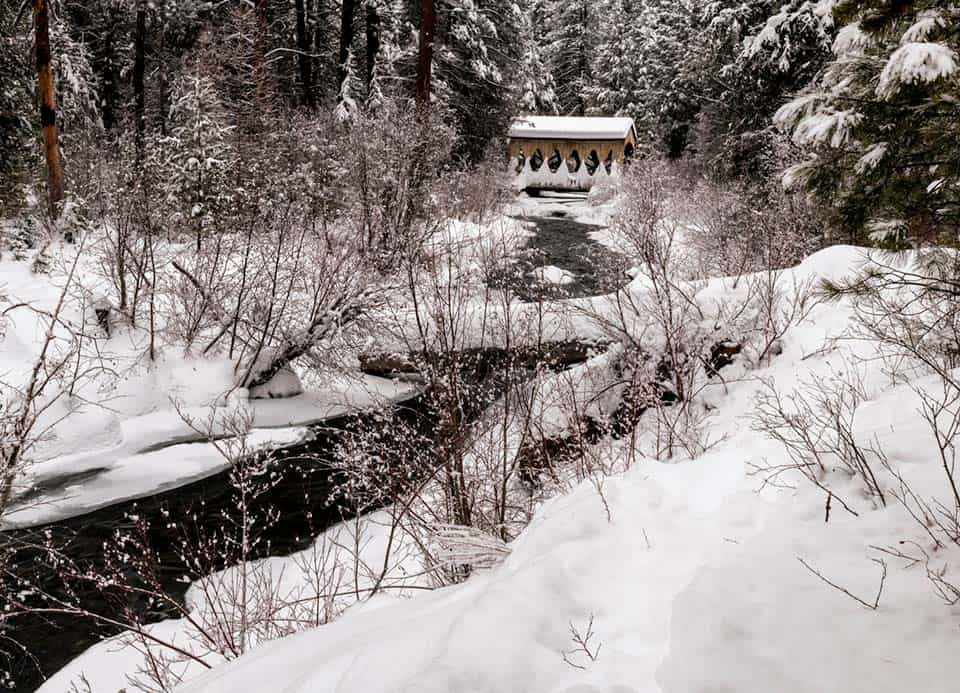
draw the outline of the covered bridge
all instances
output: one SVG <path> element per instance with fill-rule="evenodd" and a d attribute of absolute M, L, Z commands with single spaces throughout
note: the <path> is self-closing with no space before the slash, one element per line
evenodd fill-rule
<path fill-rule="evenodd" d="M 626 117 L 577 117 L 531 116 L 516 119 L 509 130 L 509 151 L 518 189 L 539 189 L 587 191 L 603 178 L 618 175 L 620 167 L 633 157 L 637 142 L 637 135 L 633 120 Z"/>

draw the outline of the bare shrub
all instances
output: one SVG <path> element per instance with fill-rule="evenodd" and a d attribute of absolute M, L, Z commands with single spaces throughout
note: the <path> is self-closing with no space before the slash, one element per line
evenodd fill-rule
<path fill-rule="evenodd" d="M 823 235 L 811 202 L 802 195 L 784 190 L 778 184 L 760 188 L 754 184 L 733 182 L 725 184 L 717 184 L 699 178 L 691 192 L 674 198 L 675 213 L 686 222 L 685 239 L 692 249 L 702 276 L 718 276 L 739 277 L 748 273 L 786 268 L 796 264 L 823 244 Z"/>
<path fill-rule="evenodd" d="M 593 628 L 594 624 L 594 615 L 590 614 L 586 627 L 578 627 L 571 621 L 569 625 L 573 647 L 562 652 L 562 659 L 567 665 L 579 670 L 586 670 L 590 664 L 596 661 L 602 647 L 602 642 L 593 643 L 595 635 Z"/>
<path fill-rule="evenodd" d="M 684 239 L 684 226 L 675 216 L 674 194 L 682 186 L 677 174 L 663 163 L 636 162 L 623 182 L 623 197 L 611 227 L 631 268 L 632 284 L 586 307 L 591 318 L 606 327 L 616 341 L 622 344 L 621 383 L 627 385 L 623 400 L 633 422 L 641 422 L 641 442 L 649 442 L 648 454 L 666 460 L 681 452 L 692 457 L 700 454 L 712 445 L 706 433 L 709 414 L 697 398 L 718 370 L 718 345 L 730 344 L 731 353 L 740 352 L 746 333 L 739 322 L 757 312 L 746 311 L 753 292 L 741 297 L 732 292 L 717 305 L 704 305 L 698 295 L 703 286 L 694 251 Z M 622 267 L 615 275 L 623 276 Z"/>
<path fill-rule="evenodd" d="M 924 541 L 902 540 L 895 545 L 872 547 L 877 551 L 904 561 L 907 568 L 922 564 L 935 593 L 948 604 L 956 604 L 960 589 L 950 574 L 950 559 L 943 549 L 960 546 L 960 496 L 956 476 L 956 442 L 960 429 L 960 384 L 956 377 L 960 339 L 956 298 L 960 289 L 957 254 L 949 249 L 935 248 L 897 256 L 877 251 L 868 255 L 861 270 L 849 280 L 824 282 L 820 288 L 821 297 L 830 300 L 846 299 L 853 310 L 853 320 L 844 340 L 868 346 L 872 356 L 867 356 L 885 372 L 891 385 L 907 385 L 917 404 L 912 414 L 921 418 L 935 450 L 935 461 L 943 472 L 940 489 L 932 493 L 928 483 L 920 492 L 905 469 L 891 462 L 877 443 L 857 442 L 852 425 L 856 409 L 867 397 L 856 368 L 847 367 L 836 377 L 802 385 L 792 396 L 782 396 L 769 383 L 759 397 L 754 426 L 783 443 L 789 461 L 781 465 L 759 465 L 756 471 L 773 483 L 787 470 L 796 470 L 827 494 L 826 519 L 834 499 L 855 515 L 855 511 L 838 496 L 830 473 L 839 469 L 858 480 L 866 496 L 884 506 L 888 498 L 895 500 L 914 521 Z M 877 608 L 875 602 L 856 599 L 870 608 Z"/>
<path fill-rule="evenodd" d="M 122 632 L 121 642 L 140 652 L 144 661 L 129 683 L 136 691 L 174 691 L 189 670 L 210 668 L 215 662 L 235 659 L 260 643 L 321 625 L 339 616 L 349 603 L 380 590 L 408 585 L 409 573 L 393 578 L 396 564 L 385 559 L 384 566 L 368 566 L 361 561 L 367 524 L 350 522 L 326 533 L 288 562 L 286 569 L 298 571 L 295 581 L 286 581 L 279 563 L 263 557 L 268 553 L 267 536 L 282 510 L 264 499 L 279 480 L 274 456 L 250 448 L 251 415 L 243 409 L 223 417 L 213 414 L 205 420 L 185 419 L 218 452 L 229 467 L 230 500 L 216 525 L 204 524 L 193 511 L 177 517 L 165 510 L 165 528 L 154 528 L 136 513 L 103 544 L 101 559 L 73 559 L 50 536 L 16 549 L 34 557 L 56 575 L 62 586 L 53 588 L 26 575 L 5 574 L 15 589 L 3 595 L 3 623 L 27 614 L 36 617 L 68 616 L 88 620 L 110 633 Z M 170 564 L 163 561 L 155 536 L 164 536 L 177 553 L 177 567 L 192 584 L 184 599 L 181 590 L 170 588 Z M 157 613 L 181 619 L 183 633 L 171 638 L 149 625 Z M 92 607 L 84 595 L 91 592 L 103 597 Z M 399 561 L 407 555 L 398 549 L 391 558 Z"/>
<path fill-rule="evenodd" d="M 0 382 L 4 399 L 0 421 L 0 520 L 10 509 L 16 485 L 30 462 L 33 449 L 44 433 L 42 418 L 59 400 L 69 395 L 78 376 L 71 368 L 73 357 L 80 345 L 72 325 L 63 318 L 68 299 L 74 289 L 77 266 L 82 255 L 79 251 L 72 259 L 56 304 L 51 311 L 39 309 L 28 303 L 17 303 L 7 306 L 3 311 L 4 319 L 13 311 L 29 311 L 36 314 L 45 328 L 38 355 L 28 372 L 25 382 Z"/>
<path fill-rule="evenodd" d="M 861 444 L 856 438 L 853 426 L 856 409 L 867 398 L 862 386 L 855 378 L 834 377 L 801 384 L 790 394 L 783 395 L 771 381 L 764 381 L 752 416 L 753 428 L 784 445 L 788 460 L 782 463 L 754 463 L 753 473 L 762 477 L 764 484 L 789 484 L 789 473 L 797 472 L 841 504 L 843 508 L 855 515 L 856 511 L 829 487 L 829 474 L 839 472 L 858 480 L 865 496 L 882 506 L 886 506 L 886 495 L 875 470 L 886 466 L 886 458 L 878 446 Z"/>

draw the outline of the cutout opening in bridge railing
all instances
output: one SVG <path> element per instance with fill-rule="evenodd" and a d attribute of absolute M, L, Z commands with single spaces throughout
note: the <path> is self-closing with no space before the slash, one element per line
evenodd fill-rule
<path fill-rule="evenodd" d="M 520 152 L 517 158 L 515 167 L 515 171 L 518 175 L 523 171 L 526 163 L 526 159 L 523 153 L 524 152 Z"/>
<path fill-rule="evenodd" d="M 611 176 L 613 169 L 613 165 L 614 159 L 613 152 L 611 149 L 608 154 L 603 163 L 605 169 L 607 174 Z"/>
<path fill-rule="evenodd" d="M 559 168 L 563 161 L 562 157 L 557 149 L 554 149 L 547 162 L 550 171 L 555 173 Z"/>
<path fill-rule="evenodd" d="M 529 161 L 531 170 L 535 172 L 539 170 L 543 164 L 544 159 L 541 151 L 538 147 L 531 156 Z"/>
<path fill-rule="evenodd" d="M 627 143 L 624 148 L 624 163 L 629 163 L 632 159 L 634 155 L 634 147 L 632 143 Z"/>
<path fill-rule="evenodd" d="M 588 173 L 592 176 L 595 174 L 600 164 L 600 160 L 596 150 L 592 150 L 584 162 Z"/>
<path fill-rule="evenodd" d="M 570 174 L 574 174 L 578 172 L 581 166 L 581 161 L 580 156 L 577 150 L 573 150 L 566 160 L 567 169 Z"/>

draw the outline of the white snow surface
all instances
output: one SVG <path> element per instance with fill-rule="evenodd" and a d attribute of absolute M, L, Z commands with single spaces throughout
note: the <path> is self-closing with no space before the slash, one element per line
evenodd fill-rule
<path fill-rule="evenodd" d="M 224 355 L 197 356 L 186 353 L 181 345 L 158 344 L 156 361 L 148 361 L 144 332 L 115 323 L 108 339 L 92 316 L 92 309 L 106 292 L 95 255 L 82 255 L 77 266 L 77 279 L 72 296 L 61 318 L 76 331 L 85 333 L 85 353 L 99 353 L 104 366 L 100 377 L 78 382 L 73 397 L 63 396 L 44 411 L 35 430 L 41 437 L 29 452 L 32 463 L 16 487 L 13 507 L 0 522 L 0 527 L 31 526 L 82 514 L 110 504 L 183 485 L 223 470 L 224 458 L 204 439 L 224 434 L 227 415 L 242 408 L 249 411 L 253 430 L 249 444 L 266 447 L 287 445 L 305 436 L 306 425 L 415 395 L 415 387 L 374 377 L 344 374 L 312 379 L 305 388 L 297 373 L 285 368 L 271 382 L 252 392 L 235 388 L 234 363 Z M 0 287 L 8 307 L 0 329 L 0 378 L 5 384 L 18 385 L 25 383 L 42 345 L 46 324 L 39 316 L 54 309 L 71 262 L 78 251 L 76 246 L 54 244 L 48 251 L 54 265 L 49 276 L 31 273 L 31 257 L 21 261 L 4 258 L 0 264 Z"/>
<path fill-rule="evenodd" d="M 246 564 L 246 579 L 259 584 L 266 575 L 274 589 L 268 596 L 257 591 L 250 598 L 262 604 L 269 599 L 287 605 L 273 615 L 277 620 L 302 618 L 303 609 L 310 610 L 318 596 L 324 593 L 315 581 L 315 567 L 325 556 L 331 561 L 347 552 L 346 548 L 358 544 L 363 567 L 357 574 L 340 574 L 339 590 L 343 593 L 334 601 L 333 610 L 341 611 L 356 603 L 355 591 L 369 588 L 378 574 L 368 573 L 368 566 L 382 567 L 388 546 L 390 519 L 388 511 L 381 511 L 357 520 L 335 525 L 321 534 L 309 548 L 290 556 L 269 558 Z M 130 680 L 138 677 L 138 670 L 144 663 L 142 649 L 149 644 L 141 641 L 132 646 L 130 634 L 121 634 L 91 647 L 44 683 L 37 693 L 65 693 L 85 679 L 93 692 L 108 693 L 125 690 L 132 691 Z M 199 656 L 211 667 L 223 660 L 199 647 L 197 632 L 185 617 L 147 625 L 144 630 L 158 640 L 181 647 Z M 406 588 L 425 584 L 425 579 L 411 576 L 417 572 L 416 565 L 401 538 L 394 545 L 386 584 L 398 595 L 407 595 Z M 243 576 L 240 567 L 233 567 L 207 578 L 212 588 L 205 592 L 200 583 L 193 583 L 185 596 L 191 619 L 201 623 L 210 610 L 206 594 L 216 594 L 216 587 L 227 587 Z M 201 674 L 206 668 L 194 661 L 186 660 L 170 665 L 176 675 L 188 680 Z M 168 656 L 167 651 L 155 644 L 151 647 L 157 656 Z M 357 610 L 375 608 L 374 601 L 357 606 Z M 213 608 L 223 609 L 226 605 L 219 600 Z M 273 690 L 268 684 L 264 691 Z"/>
<path fill-rule="evenodd" d="M 557 266 L 551 265 L 547 265 L 536 269 L 533 273 L 537 280 L 544 283 L 558 285 L 567 285 L 576 281 L 574 274 Z"/>
<path fill-rule="evenodd" d="M 512 138 L 561 139 L 604 139 L 613 140 L 626 138 L 635 125 L 630 117 L 578 117 L 556 116 L 524 116 L 515 120 L 509 129 L 508 136 Z"/>
<path fill-rule="evenodd" d="M 290 398 L 243 401 L 233 397 L 219 406 L 195 406 L 180 410 L 203 431 L 194 430 L 173 407 L 119 420 L 116 425 L 116 443 L 111 446 L 57 457 L 31 465 L 20 485 L 27 489 L 37 486 L 50 488 L 16 503 L 3 519 L 2 528 L 35 526 L 76 516 L 116 503 L 172 489 L 215 474 L 227 468 L 228 462 L 212 443 L 205 440 L 208 435 L 224 435 L 229 414 L 242 406 L 249 410 L 254 428 L 248 438 L 248 448 L 267 449 L 281 447 L 309 438 L 310 434 L 305 425 L 370 408 L 381 402 L 406 398 L 416 391 L 411 385 L 366 376 L 362 380 L 344 379 L 331 382 L 329 389 L 312 391 Z"/>
<path fill-rule="evenodd" d="M 181 693 L 311 693 L 315 691 L 453 693 L 520 691 L 527 693 L 733 693 L 852 693 L 953 692 L 960 673 L 960 606 L 947 606 L 932 590 L 923 566 L 906 566 L 887 556 L 888 571 L 877 610 L 867 608 L 820 580 L 800 563 L 799 558 L 852 593 L 872 602 L 880 580 L 877 546 L 930 545 L 921 527 L 895 502 L 882 507 L 866 498 L 852 482 L 830 472 L 831 486 L 859 512 L 858 518 L 835 505 L 827 523 L 823 492 L 796 478 L 784 479 L 796 487 L 770 487 L 749 473 L 751 463 L 784 461 L 783 448 L 748 425 L 762 378 L 788 394 L 802 384 L 842 377 L 854 359 L 874 354 L 872 344 L 841 339 L 851 324 L 849 304 L 820 304 L 784 335 L 782 352 L 766 367 L 750 370 L 737 363 L 703 397 L 712 410 L 711 434 L 718 443 L 697 459 L 662 462 L 642 457 L 627 471 L 604 479 L 600 488 L 589 481 L 543 504 L 499 567 L 477 572 L 462 585 L 436 590 L 382 595 L 351 607 L 333 623 L 259 646 L 239 659 L 189 678 Z M 893 466 L 920 492 L 948 500 L 932 436 L 920 418 L 917 389 L 936 388 L 936 380 L 893 386 L 877 360 L 862 360 L 858 368 L 868 400 L 857 411 L 854 426 L 856 439 L 883 445 Z M 87 652 L 42 691 L 49 693 L 83 670 L 101 677 L 103 691 L 117 690 L 132 664 L 103 643 Z M 862 250 L 839 246 L 819 252 L 784 275 L 785 286 L 810 277 L 841 279 L 862 263 Z M 703 284 L 698 302 L 731 292 L 729 280 L 711 280 Z M 591 658 L 572 643 L 572 631 L 584 634 L 592 618 Z M 956 548 L 936 551 L 933 568 L 957 564 Z M 879 481 L 888 492 L 896 482 L 884 473 Z M 625 455 L 626 440 L 609 454 Z"/>

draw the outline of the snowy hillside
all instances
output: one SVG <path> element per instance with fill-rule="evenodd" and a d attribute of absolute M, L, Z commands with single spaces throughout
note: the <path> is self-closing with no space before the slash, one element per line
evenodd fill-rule
<path fill-rule="evenodd" d="M 960 690 L 960 5 L 937 0 L 250 0 L 24 0 L 0 3 L 0 690 L 24 693 L 953 693 Z"/>
<path fill-rule="evenodd" d="M 585 482 L 540 506 L 501 564 L 474 574 L 465 583 L 431 591 L 392 590 L 348 609 L 328 626 L 260 646 L 238 660 L 201 674 L 194 666 L 182 691 L 213 693 L 248 691 L 545 691 L 604 690 L 686 692 L 695 691 L 951 691 L 958 673 L 956 609 L 944 605 L 927 573 L 941 571 L 948 582 L 960 550 L 935 547 L 924 530 L 895 499 L 903 479 L 929 503 L 950 501 L 933 437 L 912 384 L 893 385 L 875 344 L 849 339 L 853 313 L 847 300 L 817 305 L 782 336 L 782 352 L 758 369 L 737 362 L 703 392 L 710 447 L 694 459 L 658 461 L 644 454 L 644 441 L 637 439 L 637 456 L 628 455 L 629 438 L 604 447 L 612 473 Z M 887 506 L 867 494 L 830 454 L 821 483 L 837 496 L 833 500 L 794 469 L 774 478 L 770 471 L 789 460 L 785 448 L 757 428 L 757 395 L 774 387 L 786 402 L 809 386 L 842 384 L 853 372 L 865 398 L 852 412 L 851 429 L 860 445 L 884 450 L 890 469 L 875 469 Z M 78 659 L 41 690 L 58 691 L 82 671 L 96 690 L 115 690 L 131 672 L 130 655 L 105 643 Z M 779 278 L 785 287 L 804 285 L 808 278 L 839 280 L 857 271 L 866 259 L 862 250 L 840 246 L 821 251 Z M 704 304 L 732 290 L 732 280 L 713 280 L 697 292 Z M 929 557 L 926 564 L 893 557 L 896 552 Z"/>

